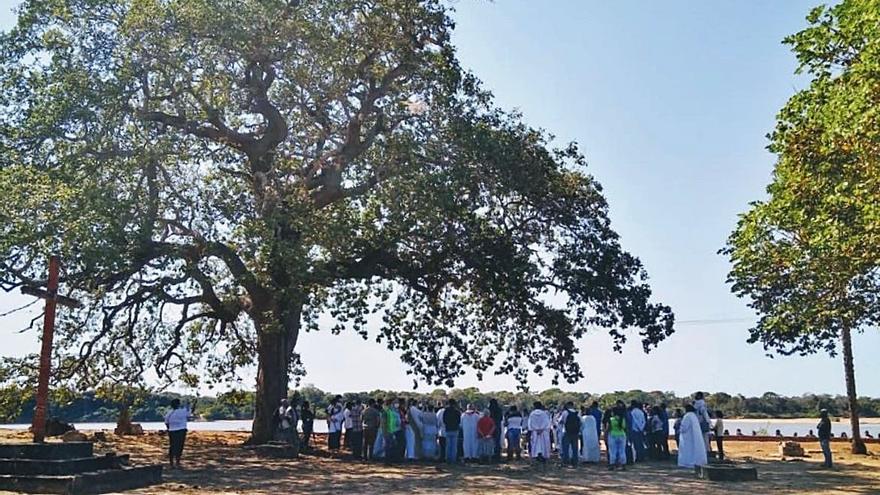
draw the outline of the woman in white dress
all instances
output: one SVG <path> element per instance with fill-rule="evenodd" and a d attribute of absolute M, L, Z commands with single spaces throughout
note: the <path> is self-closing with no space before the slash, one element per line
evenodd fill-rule
<path fill-rule="evenodd" d="M 686 411 L 681 423 L 679 437 L 679 442 L 678 465 L 681 467 L 691 468 L 707 464 L 707 456 L 705 444 L 700 422 L 693 406 L 687 405 L 685 409 Z"/>
<path fill-rule="evenodd" d="M 580 453 L 580 461 L 588 463 L 598 463 L 600 459 L 600 448 L 595 419 L 586 409 L 581 417 L 581 429 L 582 445 Z"/>
<path fill-rule="evenodd" d="M 411 460 L 418 460 L 421 456 L 421 429 L 421 420 L 422 412 L 418 407 L 415 399 L 410 399 L 408 404 L 407 417 L 407 425 L 405 430 L 406 448 L 406 459 Z"/>
<path fill-rule="evenodd" d="M 421 415 L 422 435 L 422 453 L 424 459 L 434 460 L 438 457 L 437 446 L 437 437 L 439 429 L 439 421 L 434 409 L 430 404 L 426 404 L 423 408 Z"/>

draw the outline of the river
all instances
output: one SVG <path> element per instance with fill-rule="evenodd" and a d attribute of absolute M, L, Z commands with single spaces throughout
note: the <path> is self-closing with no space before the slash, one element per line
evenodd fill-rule
<path fill-rule="evenodd" d="M 744 435 L 749 436 L 754 431 L 772 436 L 778 428 L 784 436 L 806 436 L 809 430 L 814 430 L 818 421 L 800 420 L 732 420 L 725 420 L 725 428 L 733 435 L 737 428 L 741 429 Z M 234 432 L 251 431 L 251 420 L 223 420 L 219 421 L 191 421 L 187 428 L 192 431 L 227 431 Z M 75 428 L 82 430 L 107 430 L 112 431 L 115 427 L 115 423 L 74 423 Z M 850 426 L 846 419 L 832 422 L 832 431 L 836 437 L 843 432 L 850 433 Z M 873 422 L 862 425 L 861 432 L 868 431 L 876 438 L 880 436 L 880 424 Z M 144 422 L 140 424 L 148 431 L 165 430 L 165 425 L 161 422 Z M 327 431 L 327 423 L 322 420 L 315 420 L 314 429 L 316 433 L 323 433 Z M 9 429 L 26 429 L 31 426 L 27 424 L 3 424 L 0 428 Z"/>

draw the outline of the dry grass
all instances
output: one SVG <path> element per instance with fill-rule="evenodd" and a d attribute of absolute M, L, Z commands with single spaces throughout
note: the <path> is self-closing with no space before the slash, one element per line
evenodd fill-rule
<path fill-rule="evenodd" d="M 421 464 L 394 466 L 356 462 L 328 457 L 323 451 L 316 456 L 306 456 L 298 460 L 284 460 L 260 458 L 240 446 L 247 436 L 241 433 L 194 432 L 188 438 L 184 470 L 166 470 L 164 484 L 134 492 L 144 494 L 312 493 L 317 494 L 362 493 L 385 493 L 554 494 L 584 493 L 597 494 L 627 493 L 640 494 L 768 494 L 880 494 L 880 456 L 854 456 L 845 452 L 848 444 L 838 443 L 834 445 L 837 466 L 833 471 L 819 468 L 820 455 L 817 443 L 803 443 L 810 457 L 804 460 L 782 461 L 776 453 L 776 444 L 730 440 L 725 447 L 736 462 L 757 466 L 760 481 L 748 483 L 712 483 L 696 479 L 692 472 L 664 463 L 648 463 L 636 465 L 625 472 L 609 472 L 602 466 L 585 466 L 578 469 L 560 469 L 554 466 L 542 471 L 525 462 L 485 466 L 454 466 Z M 134 463 L 164 462 L 166 439 L 162 434 L 150 434 L 140 437 L 116 437 L 108 434 L 108 442 L 97 445 L 99 452 L 112 450 L 131 454 Z M 26 440 L 27 434 L 3 432 L 0 437 L 6 440 Z"/>

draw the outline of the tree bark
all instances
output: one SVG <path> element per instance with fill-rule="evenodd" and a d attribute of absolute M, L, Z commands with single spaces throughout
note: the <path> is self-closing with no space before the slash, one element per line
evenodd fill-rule
<path fill-rule="evenodd" d="M 290 361 L 300 329 L 301 304 L 273 311 L 274 322 L 255 322 L 257 337 L 258 370 L 256 384 L 255 410 L 251 436 L 247 443 L 252 444 L 262 444 L 273 440 L 275 432 L 273 417 L 275 410 L 279 405 L 281 399 L 288 398 L 289 371 Z"/>
<path fill-rule="evenodd" d="M 863 455 L 867 454 L 866 446 L 860 435 L 859 413 L 858 396 L 857 398 L 852 347 L 851 331 L 849 327 L 843 327 L 841 334 L 845 372 L 846 389 L 850 415 L 850 420 L 852 431 L 851 441 L 852 453 Z"/>

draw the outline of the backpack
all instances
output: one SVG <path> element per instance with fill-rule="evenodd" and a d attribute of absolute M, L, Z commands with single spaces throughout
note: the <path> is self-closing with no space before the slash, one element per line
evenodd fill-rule
<path fill-rule="evenodd" d="M 581 424 L 581 420 L 578 414 L 574 412 L 569 411 L 566 417 L 565 422 L 565 434 L 569 436 L 575 436 L 580 434 Z"/>

